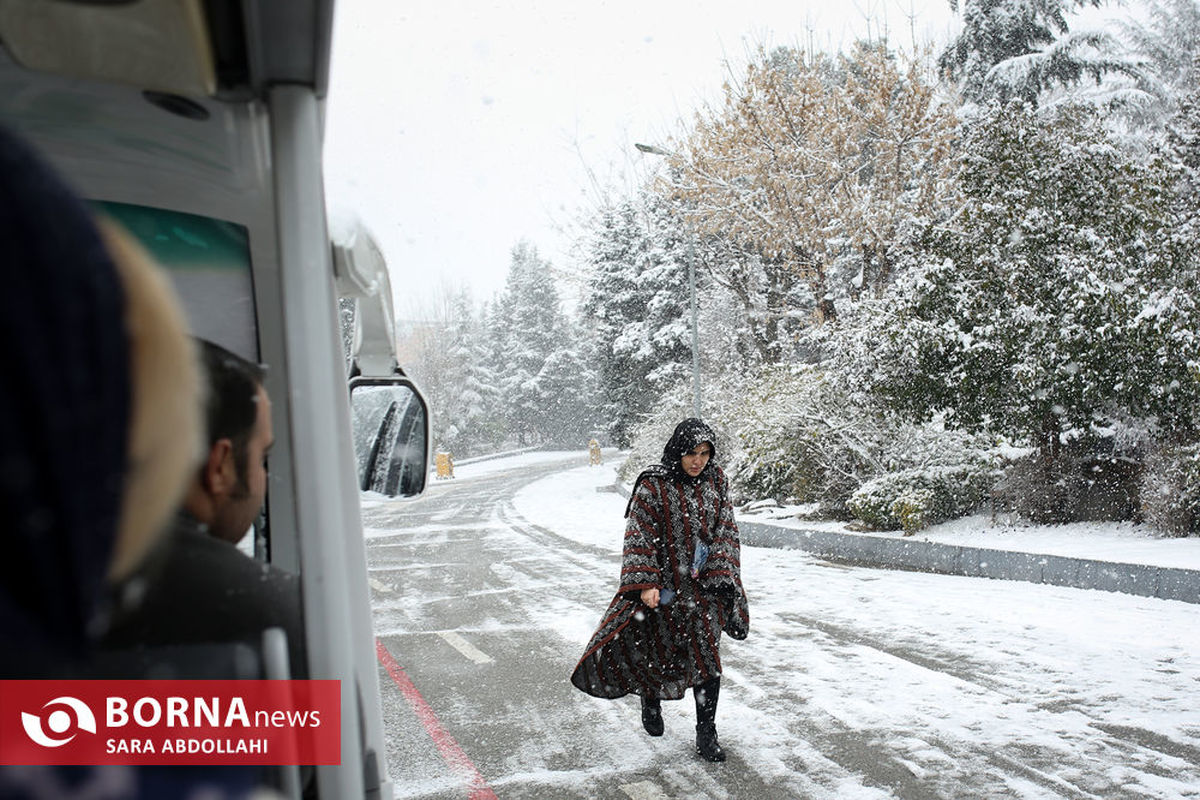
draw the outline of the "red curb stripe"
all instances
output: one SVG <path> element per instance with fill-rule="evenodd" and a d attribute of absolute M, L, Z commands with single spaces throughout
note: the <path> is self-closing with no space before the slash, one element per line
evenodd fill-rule
<path fill-rule="evenodd" d="M 468 785 L 469 800 L 498 800 L 496 796 L 476 767 L 451 734 L 443 728 L 434 711 L 425 700 L 405 672 L 395 660 L 382 642 L 377 637 L 376 646 L 378 659 L 414 711 L 446 762 L 454 771 L 460 774 Z"/>

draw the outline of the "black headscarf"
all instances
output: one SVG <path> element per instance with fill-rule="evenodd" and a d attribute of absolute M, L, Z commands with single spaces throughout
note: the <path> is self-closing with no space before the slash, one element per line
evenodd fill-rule
<path fill-rule="evenodd" d="M 715 462 L 717 455 L 715 446 L 716 438 L 715 434 L 709 426 L 698 418 L 687 418 L 678 424 L 664 449 L 661 461 L 662 465 L 670 470 L 673 479 L 691 483 L 696 483 L 707 478 L 707 474 Z M 682 469 L 681 458 L 706 441 L 712 449 L 710 459 L 704 470 L 696 478 L 689 475 Z"/>
<path fill-rule="evenodd" d="M 648 477 L 656 476 L 694 485 L 708 478 L 716 462 L 716 435 L 708 425 L 698 418 L 687 418 L 678 424 L 664 448 L 660 463 L 651 465 L 641 472 L 635 480 L 624 515 L 628 517 L 632 507 L 633 499 L 641 482 Z M 699 445 L 706 442 L 709 444 L 712 450 L 709 461 L 704 470 L 694 477 L 686 473 L 683 469 L 681 460 L 683 456 L 691 452 Z"/>
<path fill-rule="evenodd" d="M 96 633 L 106 589 L 105 578 L 117 534 L 130 419 L 131 380 L 122 283 L 86 208 L 31 148 L 0 128 L 0 374 L 0 569 L 0 637 L 13 652 L 80 654 Z"/>

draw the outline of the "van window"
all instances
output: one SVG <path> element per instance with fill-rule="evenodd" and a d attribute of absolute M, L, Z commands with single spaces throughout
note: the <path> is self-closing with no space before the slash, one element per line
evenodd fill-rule
<path fill-rule="evenodd" d="M 138 205 L 103 201 L 92 204 L 100 211 L 124 225 L 168 271 L 181 298 L 194 334 L 214 342 L 252 361 L 259 361 L 259 355 L 248 232 L 244 226 L 203 216 Z"/>

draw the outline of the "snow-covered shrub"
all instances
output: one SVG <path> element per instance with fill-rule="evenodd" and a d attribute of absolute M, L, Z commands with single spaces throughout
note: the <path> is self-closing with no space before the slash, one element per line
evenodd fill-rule
<path fill-rule="evenodd" d="M 748 499 L 770 498 L 791 503 L 818 503 L 827 516 L 846 517 L 846 501 L 863 483 L 877 476 L 903 469 L 953 465 L 990 463 L 991 443 L 987 438 L 945 429 L 940 420 L 917 425 L 878 415 L 857 402 L 838 375 L 813 366 L 797 366 L 771 368 L 742 388 L 737 402 L 730 410 L 727 425 L 740 442 L 741 454 L 728 465 L 737 492 Z"/>
<path fill-rule="evenodd" d="M 874 420 L 851 405 L 836 381 L 817 368 L 798 366 L 769 369 L 746 389 L 732 415 L 731 424 L 740 441 L 744 457 L 730 470 L 735 486 L 748 498 L 768 498 L 795 503 L 819 503 L 830 515 L 842 515 L 846 497 L 868 476 L 877 471 L 878 445 Z"/>
<path fill-rule="evenodd" d="M 1175 536 L 1200 535 L 1200 442 L 1183 446 L 1163 446 L 1156 449 L 1147 457 L 1141 483 L 1141 501 L 1143 520 L 1150 526 L 1164 533 Z"/>
<path fill-rule="evenodd" d="M 857 518 L 874 528 L 882 530 L 903 530 L 908 535 L 934 524 L 967 515 L 979 507 L 989 496 L 996 477 L 995 471 L 982 464 L 947 467 L 914 468 L 886 474 L 867 481 L 848 499 L 847 508 Z"/>
<path fill-rule="evenodd" d="M 993 491 L 993 502 L 996 507 L 1037 523 L 1053 524 L 1075 521 L 1128 520 L 1138 517 L 1141 478 L 1146 449 L 1153 443 L 1154 427 L 1136 420 L 1127 419 L 1119 423 L 1093 427 L 1085 432 L 1076 432 L 1070 438 L 1062 437 L 1053 451 L 1046 448 L 1031 448 L 1002 464 L 1004 473 Z"/>
<path fill-rule="evenodd" d="M 892 515 L 898 520 L 905 535 L 911 535 L 929 526 L 934 520 L 930 517 L 937 499 L 933 490 L 921 487 L 905 489 L 901 494 L 892 504 L 891 509 Z"/>

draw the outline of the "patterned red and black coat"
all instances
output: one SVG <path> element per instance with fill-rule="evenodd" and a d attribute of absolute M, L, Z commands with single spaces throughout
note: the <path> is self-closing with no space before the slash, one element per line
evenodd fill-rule
<path fill-rule="evenodd" d="M 748 605 L 740 575 L 740 541 L 724 473 L 714 464 L 694 483 L 657 475 L 646 476 L 637 484 L 626 523 L 619 588 L 572 675 L 572 684 L 586 693 L 606 699 L 631 694 L 663 699 L 680 699 L 687 690 L 721 674 L 719 647 L 722 631 L 737 639 L 745 639 L 749 629 Z M 651 609 L 641 602 L 640 593 L 647 588 L 672 589 L 677 593 L 671 604 Z M 710 548 L 709 557 L 695 579 L 690 571 L 697 538 Z"/>

